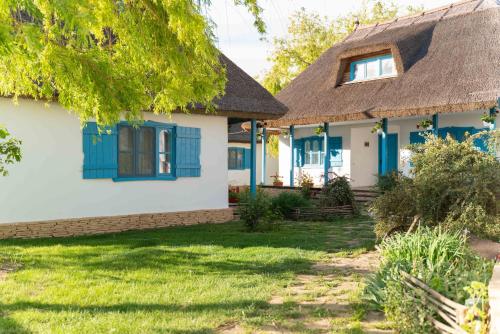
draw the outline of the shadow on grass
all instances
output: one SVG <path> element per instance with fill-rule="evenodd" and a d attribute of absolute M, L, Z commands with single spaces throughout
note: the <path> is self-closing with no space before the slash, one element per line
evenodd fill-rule
<path fill-rule="evenodd" d="M 0 314 L 0 333 L 5 334 L 30 334 L 31 332 L 21 326 L 14 320 L 6 316 L 3 315 L 5 314 Z M 6 312 L 5 311 L 2 306 L 0 309 L 2 312 Z"/>

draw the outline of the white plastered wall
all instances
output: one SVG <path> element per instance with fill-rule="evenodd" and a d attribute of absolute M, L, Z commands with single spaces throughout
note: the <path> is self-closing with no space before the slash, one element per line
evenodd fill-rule
<path fill-rule="evenodd" d="M 356 187 L 362 187 L 372 185 L 376 182 L 376 174 L 378 170 L 378 137 L 370 131 L 376 120 L 370 122 L 330 123 L 330 136 L 343 136 L 343 167 L 333 167 L 329 169 L 339 175 L 344 175 L 353 179 L 352 184 Z M 388 120 L 389 133 L 398 133 L 398 169 L 408 175 L 410 170 L 409 157 L 409 151 L 405 148 L 409 143 L 410 132 L 417 131 L 416 124 L 421 120 L 432 117 L 397 118 Z M 439 127 L 474 127 L 478 129 L 484 129 L 480 117 L 487 110 L 478 110 L 464 113 L 439 114 Z M 290 184 L 290 160 L 289 137 L 281 135 L 279 143 L 279 174 L 283 177 L 285 186 Z M 321 185 L 323 172 L 323 166 L 305 166 L 300 168 L 294 167 L 295 179 L 305 172 L 312 176 L 317 185 Z M 295 127 L 295 138 L 298 139 L 314 135 L 314 128 L 319 125 L 313 125 L 306 127 Z M 364 145 L 367 141 L 368 146 Z"/>
<path fill-rule="evenodd" d="M 0 223 L 117 215 L 184 211 L 227 208 L 227 118 L 216 116 L 173 114 L 171 119 L 145 112 L 144 119 L 186 126 L 201 128 L 201 177 L 193 177 L 179 178 L 174 181 L 138 181 L 114 182 L 110 179 L 83 180 L 82 175 L 82 136 L 78 118 L 55 103 L 46 108 L 43 102 L 21 99 L 18 106 L 14 105 L 11 99 L 0 98 L 0 123 L 7 127 L 11 134 L 22 141 L 22 162 L 8 167 L 10 175 L 6 177 L 0 177 Z"/>
<path fill-rule="evenodd" d="M 250 169 L 245 169 L 243 170 L 228 170 L 228 175 L 229 185 L 234 186 L 244 186 L 250 184 Z M 279 162 L 278 158 L 272 157 L 268 154 L 266 160 L 266 177 L 265 184 L 268 185 L 272 184 L 272 180 L 271 176 L 277 173 L 279 168 L 278 167 Z M 262 144 L 257 143 L 257 153 L 256 151 L 257 159 L 256 164 L 257 169 L 256 173 L 257 177 L 256 182 L 260 185 L 262 178 Z M 228 147 L 241 147 L 245 148 L 250 149 L 250 143 L 238 143 L 232 142 L 228 144 Z"/>

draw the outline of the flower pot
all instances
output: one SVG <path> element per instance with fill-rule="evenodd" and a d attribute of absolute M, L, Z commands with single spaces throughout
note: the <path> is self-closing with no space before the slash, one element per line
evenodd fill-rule
<path fill-rule="evenodd" d="M 376 132 L 377 134 L 382 135 L 383 133 L 383 129 L 377 129 Z"/>
<path fill-rule="evenodd" d="M 491 123 L 483 121 L 483 126 L 488 128 L 492 130 L 494 127 L 494 123 Z"/>
<path fill-rule="evenodd" d="M 429 131 L 433 130 L 433 125 L 431 125 L 427 127 L 426 130 L 430 130 Z"/>
<path fill-rule="evenodd" d="M 230 196 L 229 201 L 229 203 L 238 203 L 239 201 L 239 199 L 237 198 L 231 198 Z"/>
<path fill-rule="evenodd" d="M 283 182 L 281 181 L 274 181 L 273 184 L 273 186 L 281 187 L 283 186 Z"/>

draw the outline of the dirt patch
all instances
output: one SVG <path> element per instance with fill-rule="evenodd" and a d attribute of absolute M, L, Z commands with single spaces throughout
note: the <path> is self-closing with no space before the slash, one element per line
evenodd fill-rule
<path fill-rule="evenodd" d="M 500 253 L 500 243 L 494 242 L 490 240 L 480 239 L 476 237 L 472 237 L 469 239 L 469 243 L 472 249 L 481 256 L 488 259 L 495 259 Z"/>
<path fill-rule="evenodd" d="M 6 279 L 8 274 L 15 271 L 19 270 L 21 267 L 21 265 L 17 263 L 7 262 L 3 262 L 5 263 L 0 264 L 0 282 L 5 280 Z"/>

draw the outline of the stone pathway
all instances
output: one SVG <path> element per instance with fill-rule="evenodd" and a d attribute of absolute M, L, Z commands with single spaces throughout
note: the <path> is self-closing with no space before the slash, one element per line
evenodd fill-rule
<path fill-rule="evenodd" d="M 382 313 L 370 311 L 365 312 L 359 303 L 359 295 L 362 290 L 364 277 L 377 269 L 379 260 L 378 252 L 368 252 L 357 256 L 353 255 L 344 257 L 330 256 L 327 261 L 313 265 L 310 273 L 298 275 L 293 283 L 287 287 L 285 294 L 273 296 L 268 303 L 277 308 L 292 304 L 294 308 L 293 316 L 272 324 L 261 326 L 254 330 L 246 330 L 235 323 L 219 328 L 218 332 L 226 334 L 255 333 L 277 334 L 283 333 L 352 333 L 385 334 L 394 332 L 389 330 Z"/>

